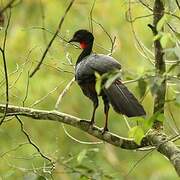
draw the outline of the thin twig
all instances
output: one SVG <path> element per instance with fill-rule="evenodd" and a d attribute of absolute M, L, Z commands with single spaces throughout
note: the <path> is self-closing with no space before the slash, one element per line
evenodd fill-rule
<path fill-rule="evenodd" d="M 25 105 L 25 101 L 26 101 L 28 97 L 29 87 L 30 80 L 29 75 L 29 70 L 28 72 L 27 76 L 28 74 L 27 78 L 27 82 L 25 95 L 22 103 L 23 103 L 23 108 Z"/>
<path fill-rule="evenodd" d="M 67 70 L 64 69 L 59 67 L 56 67 L 52 65 L 47 63 L 44 63 L 41 65 L 55 70 L 58 72 L 62 72 L 72 74 L 74 75 L 74 72 Z M 64 65 L 67 65 L 65 64 L 61 63 Z"/>
<path fill-rule="evenodd" d="M 17 82 L 21 76 L 23 72 L 25 69 L 25 67 L 30 60 L 29 61 L 29 57 L 32 52 L 32 50 L 35 48 L 31 48 L 33 49 L 30 49 L 27 55 L 25 62 L 20 65 L 16 64 L 16 70 L 8 74 L 8 77 L 14 74 L 19 72 L 19 74 L 16 76 L 14 81 L 10 84 L 9 85 L 9 89 L 8 87 L 9 90 L 12 89 Z M 5 83 L 3 81 L 5 80 L 2 80 L 0 87 Z M 20 72 L 19 71 L 20 69 Z M 6 81 L 5 82 L 6 84 Z"/>
<path fill-rule="evenodd" d="M 153 11 L 153 10 L 149 5 L 145 3 L 141 0 L 138 1 L 144 6 L 151 11 Z"/>
<path fill-rule="evenodd" d="M 100 26 L 105 33 L 108 37 L 110 39 L 111 45 L 110 54 L 108 55 L 112 55 L 114 48 L 116 39 L 116 35 L 113 39 L 111 36 L 103 26 L 102 24 L 98 22 L 94 19 L 92 19 L 93 22 Z"/>
<path fill-rule="evenodd" d="M 71 81 L 70 81 L 62 92 L 59 96 L 55 105 L 55 110 L 58 110 L 59 108 L 60 103 L 62 100 L 62 99 L 72 85 L 74 83 L 75 79 L 74 76 Z"/>
<path fill-rule="evenodd" d="M 3 43 L 3 47 L 1 48 L 0 46 L 0 50 L 2 54 L 3 59 L 4 71 L 5 78 L 6 82 L 6 107 L 4 113 L 4 115 L 0 122 L 0 124 L 1 126 L 6 116 L 7 111 L 8 107 L 9 99 L 9 87 L 8 76 L 8 72 L 6 58 L 6 45 L 8 30 L 10 24 L 11 14 L 11 10 L 10 8 L 9 15 L 7 25 L 5 31 L 4 39 Z"/>
<path fill-rule="evenodd" d="M 16 118 L 20 124 L 21 128 L 21 130 L 26 137 L 29 143 L 30 144 L 37 150 L 41 157 L 49 161 L 52 165 L 52 171 L 55 167 L 55 165 L 52 159 L 51 159 L 42 153 L 40 149 L 31 139 L 28 133 L 25 131 L 23 122 L 21 120 L 16 114 L 15 116 Z"/>
<path fill-rule="evenodd" d="M 126 18 L 128 22 L 132 23 L 139 19 L 146 18 L 153 16 L 153 14 L 147 14 L 149 15 L 144 15 L 136 17 L 132 19 L 128 19 L 128 17 Z"/>
<path fill-rule="evenodd" d="M 63 83 L 65 82 L 63 81 L 59 84 L 60 85 L 54 88 L 54 89 L 49 92 L 44 96 L 37 100 L 32 104 L 28 107 L 33 107 L 45 100 L 48 96 L 56 91 L 62 84 Z"/>
<path fill-rule="evenodd" d="M 148 152 L 144 155 L 133 165 L 125 176 L 126 177 L 128 177 L 133 170 L 139 165 L 142 160 L 143 160 L 152 153 L 155 149 L 152 149 L 152 150 Z"/>
<path fill-rule="evenodd" d="M 26 142 L 27 143 L 22 143 L 11 149 L 5 152 L 0 155 L 1 158 L 7 154 L 8 154 L 13 151 L 15 151 L 21 147 L 25 145 L 30 144 Z"/>
<path fill-rule="evenodd" d="M 131 127 L 126 117 L 126 116 L 123 115 L 123 119 L 125 120 L 126 125 L 129 131 L 131 128 Z"/>
<path fill-rule="evenodd" d="M 77 45 L 72 43 L 68 43 L 68 40 L 63 37 L 63 36 L 59 34 L 58 33 L 56 37 L 60 38 L 61 40 L 67 43 L 69 44 L 67 45 L 70 45 L 78 49 L 79 49 L 81 48 Z M 36 26 L 32 27 L 28 29 L 39 29 L 47 32 L 53 35 L 54 35 L 54 32 L 47 29 L 47 28 Z"/>
<path fill-rule="evenodd" d="M 0 14 L 3 14 L 6 10 L 10 8 L 11 10 L 12 6 L 12 4 L 17 0 L 12 0 L 10 1 L 4 6 L 5 7 L 0 10 Z"/>
<path fill-rule="evenodd" d="M 90 11 L 90 29 L 93 34 L 93 21 L 92 23 L 93 19 L 93 11 L 95 6 L 96 0 L 94 0 L 93 3 L 93 4 Z"/>
<path fill-rule="evenodd" d="M 139 163 L 152 153 L 153 151 L 157 149 L 157 147 L 155 147 L 151 146 L 153 147 L 148 147 L 137 149 L 139 151 L 150 151 L 148 152 L 139 159 L 132 167 L 128 172 L 126 175 L 126 177 L 137 167 Z M 178 135 L 176 135 L 173 137 L 167 139 L 166 141 L 162 142 L 159 146 L 163 145 L 169 141 L 170 141 L 174 142 L 180 138 L 180 137 L 179 133 Z"/>
<path fill-rule="evenodd" d="M 177 5 L 180 11 L 180 2 L 179 4 L 178 0 L 175 0 Z"/>
<path fill-rule="evenodd" d="M 76 142 L 81 144 L 92 145 L 102 144 L 104 142 L 102 141 L 94 142 L 90 142 L 79 140 L 75 138 L 71 135 L 69 133 L 66 128 L 64 124 L 62 124 L 63 129 L 65 133 L 68 137 Z"/>
<path fill-rule="evenodd" d="M 42 64 L 44 59 L 46 56 L 46 55 L 50 48 L 57 35 L 61 29 L 63 23 L 67 14 L 69 11 L 75 0 L 71 0 L 70 4 L 68 5 L 67 9 L 66 9 L 64 14 L 60 20 L 58 27 L 55 33 L 50 41 L 43 54 L 40 61 L 33 71 L 30 75 L 31 78 L 40 68 L 41 64 Z"/>
<path fill-rule="evenodd" d="M 38 167 L 34 168 L 35 167 L 31 168 L 24 168 L 24 166 L 22 167 L 15 165 L 11 164 L 5 157 L 2 158 L 6 160 L 9 167 L 14 169 L 18 169 L 19 171 L 23 171 L 24 173 L 24 171 L 28 172 L 32 171 L 30 172 L 36 173 L 37 170 L 43 170 L 44 174 L 46 172 L 47 173 L 51 173 L 52 171 L 52 166 L 47 166 L 49 165 L 48 163 L 46 167 L 44 167 L 44 164 L 42 167 Z"/>
<path fill-rule="evenodd" d="M 42 0 L 40 0 L 40 6 L 41 16 L 42 22 L 42 26 L 45 30 L 45 15 L 44 6 Z M 47 44 L 47 37 L 45 31 L 43 31 L 43 35 L 44 43 Z"/>
<path fill-rule="evenodd" d="M 150 57 L 149 56 L 146 52 L 144 46 L 140 41 L 138 38 L 136 33 L 135 30 L 132 20 L 131 5 L 131 0 L 129 0 L 129 7 L 127 12 L 126 13 L 126 17 L 127 21 L 128 19 L 130 20 L 131 28 L 132 32 L 134 36 L 135 42 L 138 46 L 134 46 L 138 49 L 138 53 L 139 51 L 142 56 L 143 53 L 144 54 L 146 58 L 151 64 L 152 65 L 154 66 L 154 64 Z M 138 48 L 139 47 L 141 49 L 142 53 L 141 53 Z"/>
<path fill-rule="evenodd" d="M 178 19 L 179 21 L 180 19 L 180 17 L 179 16 L 174 14 L 170 12 L 164 11 L 164 14 L 166 14 L 170 16 L 172 16 Z M 157 14 L 158 14 L 158 13 L 157 12 Z"/>
<path fill-rule="evenodd" d="M 5 152 L 0 155 L 1 158 L 7 154 L 13 151 L 15 151 L 19 148 L 25 145 L 30 144 L 26 142 L 27 143 L 22 143 L 11 149 Z"/>

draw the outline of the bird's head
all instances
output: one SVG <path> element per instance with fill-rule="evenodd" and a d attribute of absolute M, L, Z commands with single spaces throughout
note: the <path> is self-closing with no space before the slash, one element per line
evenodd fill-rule
<path fill-rule="evenodd" d="M 85 49 L 89 47 L 92 47 L 94 38 L 93 34 L 87 30 L 82 29 L 77 31 L 76 31 L 73 36 L 73 37 L 69 42 L 69 43 L 72 42 L 76 42 L 80 43 L 80 47 L 83 49 Z"/>

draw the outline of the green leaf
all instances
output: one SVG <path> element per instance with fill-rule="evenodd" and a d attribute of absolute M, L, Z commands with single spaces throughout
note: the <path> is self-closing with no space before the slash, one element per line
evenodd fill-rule
<path fill-rule="evenodd" d="M 118 73 L 117 72 L 110 74 L 108 77 L 108 79 L 105 84 L 105 88 L 108 89 L 114 81 L 120 77 L 121 75 L 121 74 L 119 71 Z"/>
<path fill-rule="evenodd" d="M 180 47 L 176 46 L 174 49 L 174 52 L 176 56 L 180 59 Z"/>
<path fill-rule="evenodd" d="M 161 46 L 164 48 L 166 47 L 169 41 L 171 41 L 171 34 L 169 33 L 163 33 L 163 34 L 160 39 Z"/>
<path fill-rule="evenodd" d="M 180 32 L 174 32 L 175 35 L 178 40 L 180 40 Z"/>
<path fill-rule="evenodd" d="M 157 113 L 153 114 L 150 118 L 145 121 L 144 126 L 144 130 L 146 131 L 151 128 L 157 116 Z"/>
<path fill-rule="evenodd" d="M 180 107 L 180 93 L 177 93 L 176 96 L 175 105 L 179 107 Z"/>
<path fill-rule="evenodd" d="M 156 29 L 158 30 L 156 31 L 161 31 L 164 25 L 167 20 L 167 18 L 165 14 L 158 22 L 157 25 Z"/>
<path fill-rule="evenodd" d="M 147 120 L 143 117 L 131 117 L 132 121 L 136 122 L 138 125 L 145 123 L 143 122 Z"/>
<path fill-rule="evenodd" d="M 80 180 L 89 180 L 89 178 L 83 175 L 81 175 Z"/>
<path fill-rule="evenodd" d="M 98 95 L 100 94 L 101 90 L 102 78 L 100 74 L 96 72 L 95 71 L 96 83 L 95 88 Z"/>
<path fill-rule="evenodd" d="M 78 164 L 81 164 L 82 160 L 86 157 L 87 151 L 88 150 L 84 149 L 78 154 L 77 159 Z"/>
<path fill-rule="evenodd" d="M 159 113 L 156 119 L 158 121 L 163 123 L 165 119 L 165 117 L 163 113 Z"/>
<path fill-rule="evenodd" d="M 151 128 L 152 128 L 153 124 L 155 121 L 164 122 L 165 117 L 163 116 L 165 115 L 159 112 L 157 112 L 150 117 L 150 118 L 145 121 L 144 122 L 143 129 L 146 131 Z"/>
<path fill-rule="evenodd" d="M 128 133 L 130 138 L 133 138 L 136 143 L 140 145 L 141 141 L 144 136 L 144 132 L 142 128 L 140 126 L 136 126 L 132 128 L 131 128 Z"/>
<path fill-rule="evenodd" d="M 138 89 L 140 96 L 140 98 L 143 97 L 146 91 L 147 87 L 147 83 L 142 77 L 138 82 Z"/>
<path fill-rule="evenodd" d="M 36 180 L 45 180 L 47 179 L 43 176 L 38 176 Z"/>
<path fill-rule="evenodd" d="M 159 32 L 157 35 L 153 37 L 153 41 L 159 40 L 162 36 L 161 32 L 160 34 Z"/>

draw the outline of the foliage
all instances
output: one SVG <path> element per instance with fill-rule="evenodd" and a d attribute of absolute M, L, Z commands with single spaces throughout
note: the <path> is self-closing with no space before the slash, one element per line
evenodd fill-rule
<path fill-rule="evenodd" d="M 109 54 L 112 45 L 107 34 L 98 24 L 99 22 L 112 37 L 116 36 L 115 48 L 112 56 L 120 62 L 123 68 L 121 74 L 110 75 L 106 84 L 107 88 L 117 77 L 121 76 L 122 81 L 136 80 L 132 83 L 127 83 L 128 88 L 140 99 L 147 112 L 147 116 L 145 120 L 141 118 L 134 118 L 128 119 L 130 126 L 129 136 L 139 143 L 155 120 L 163 121 L 165 130 L 172 137 L 175 133 L 174 129 L 178 129 L 179 123 L 180 89 L 180 71 L 179 14 L 175 1 L 165 0 L 167 14 L 159 21 L 157 29 L 158 35 L 154 38 L 147 24 L 152 23 L 152 15 L 148 8 L 141 3 L 131 3 L 132 19 L 136 18 L 132 23 L 128 22 L 129 2 L 124 0 L 105 1 L 97 0 L 93 9 L 92 16 L 98 23 L 93 22 L 93 29 L 95 37 L 94 52 Z M 65 180 L 74 179 L 129 179 L 164 179 L 178 179 L 175 172 L 166 160 L 157 153 L 153 153 L 147 157 L 125 178 L 131 168 L 146 152 L 139 152 L 125 151 L 107 144 L 85 145 L 70 139 L 59 124 L 55 122 L 33 121 L 27 118 L 23 118 L 24 128 L 36 145 L 40 148 L 41 152 L 55 162 L 56 169 L 52 170 L 52 164 L 41 156 L 35 147 L 30 144 L 21 129 L 20 123 L 14 118 L 8 118 L 0 127 L 0 141 L 1 147 L 0 154 L 1 158 L 0 165 L 0 179 L 61 179 Z M 8 68 L 9 86 L 9 103 L 17 105 L 47 109 L 53 109 L 59 95 L 74 75 L 74 65 L 80 50 L 66 43 L 77 29 L 84 28 L 90 29 L 89 22 L 93 1 L 81 0 L 76 0 L 65 20 L 61 30 L 49 50 L 41 68 L 34 77 L 29 79 L 29 74 L 34 69 L 55 32 L 59 21 L 63 14 L 65 9 L 70 1 L 64 0 L 59 1 L 53 0 L 26 0 L 18 1 L 12 9 L 11 20 L 7 38 L 6 51 L 6 59 Z M 77 86 L 73 85 L 63 98 L 60 110 L 67 113 L 86 119 L 90 119 L 92 106 L 89 100 L 84 97 Z M 163 77 L 155 77 L 153 42 L 159 38 L 166 54 L 167 70 Z M 152 114 L 153 98 L 161 83 L 166 78 L 168 82 L 165 115 L 160 113 Z M 128 130 L 122 116 L 112 111 L 110 113 L 109 130 L 122 136 L 128 137 Z M 67 131 L 78 140 L 96 142 L 97 140 L 74 128 L 66 127 Z M 0 102 L 5 104 L 5 83 L 2 60 L 1 56 L 0 67 Z M 0 32 L 1 47 L 10 11 L 8 9 L 4 14 L 4 26 Z M 96 116 L 98 127 L 104 123 L 104 115 L 101 107 Z M 96 89 L 100 94 L 102 78 L 97 74 Z M 154 1 L 141 1 L 146 3 L 152 8 Z M 1 7 L 6 6 L 7 0 L 2 0 Z M 165 25 L 165 32 L 161 31 Z"/>

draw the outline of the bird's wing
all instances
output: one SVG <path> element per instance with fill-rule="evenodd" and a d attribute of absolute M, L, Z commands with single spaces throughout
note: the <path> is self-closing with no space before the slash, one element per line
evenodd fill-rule
<path fill-rule="evenodd" d="M 94 71 L 95 71 L 101 74 L 117 69 L 121 69 L 121 66 L 118 61 L 116 61 L 113 57 L 106 55 L 97 54 L 93 54 L 89 56 L 88 57 L 86 61 L 86 66 L 87 66 Z"/>
<path fill-rule="evenodd" d="M 109 56 L 105 55 L 97 54 L 91 54 L 90 56 L 84 57 L 87 59 L 85 59 L 78 64 L 77 64 L 75 72 L 75 76 L 78 83 L 93 81 L 95 80 L 95 72 L 98 72 L 99 74 L 103 74 L 111 71 L 116 69 L 120 69 L 121 67 L 121 66 L 118 61 L 117 61 L 113 58 Z"/>

